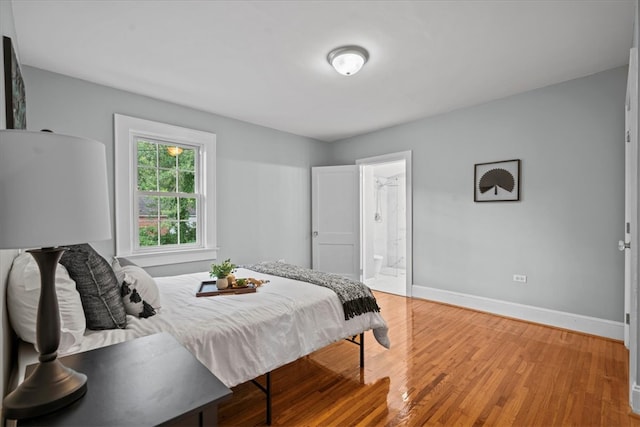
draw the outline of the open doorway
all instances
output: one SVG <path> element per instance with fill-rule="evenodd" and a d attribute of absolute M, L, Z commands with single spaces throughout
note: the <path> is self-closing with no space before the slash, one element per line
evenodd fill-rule
<path fill-rule="evenodd" d="M 361 222 L 361 280 L 372 289 L 404 296 L 408 295 L 410 290 L 411 255 L 410 234 L 411 215 L 410 208 L 410 178 L 408 181 L 408 166 L 407 153 L 399 153 L 357 161 L 360 166 Z"/>

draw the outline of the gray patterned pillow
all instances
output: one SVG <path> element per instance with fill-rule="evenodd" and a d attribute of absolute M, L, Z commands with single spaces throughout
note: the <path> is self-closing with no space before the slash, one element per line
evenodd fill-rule
<path fill-rule="evenodd" d="M 120 295 L 120 288 L 114 272 L 109 263 L 103 258 L 88 244 L 65 246 L 69 249 L 64 253 L 59 262 L 65 266 L 70 276 L 76 283 L 76 287 L 79 293 L 86 319 L 88 329 L 98 330 L 122 328 L 126 327 L 126 311 Z"/>

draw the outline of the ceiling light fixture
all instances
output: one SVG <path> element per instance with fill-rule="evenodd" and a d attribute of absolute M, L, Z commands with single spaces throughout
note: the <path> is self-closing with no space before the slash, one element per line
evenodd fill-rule
<path fill-rule="evenodd" d="M 168 148 L 167 146 L 167 151 L 170 156 L 175 157 L 179 155 L 183 152 L 183 148 L 176 146 L 169 146 Z"/>
<path fill-rule="evenodd" d="M 328 62 L 334 67 L 337 72 L 343 75 L 348 76 L 356 74 L 363 66 L 369 58 L 367 50 L 359 46 L 351 45 L 337 48 L 330 52 L 327 57 Z"/>

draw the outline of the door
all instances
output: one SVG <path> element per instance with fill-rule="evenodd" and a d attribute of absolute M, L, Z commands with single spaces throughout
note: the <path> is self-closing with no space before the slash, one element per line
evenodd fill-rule
<path fill-rule="evenodd" d="M 359 214 L 359 170 L 357 165 L 318 167 L 312 168 L 312 269 L 342 275 L 353 280 L 360 281 Z"/>
<path fill-rule="evenodd" d="M 637 256 L 637 242 L 635 235 L 637 208 L 638 177 L 637 164 L 638 146 L 637 135 L 637 108 L 638 104 L 637 75 L 637 48 L 632 48 L 630 56 L 625 115 L 625 218 L 624 230 L 625 234 L 625 240 L 619 242 L 619 250 L 624 251 L 625 261 L 625 271 L 624 278 L 625 282 L 624 303 L 624 338 L 625 346 L 629 349 L 632 290 L 637 289 L 637 267 L 633 261 Z"/>

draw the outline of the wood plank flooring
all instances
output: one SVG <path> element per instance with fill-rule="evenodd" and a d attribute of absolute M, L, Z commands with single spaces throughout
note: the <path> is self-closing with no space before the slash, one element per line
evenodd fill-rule
<path fill-rule="evenodd" d="M 272 372 L 273 401 L 273 426 L 481 426 L 640 426 L 640 418 L 630 415 L 628 403 L 628 352 L 620 342 L 519 321 L 456 307 L 376 292 L 376 298 L 389 325 L 392 347 L 389 351 L 378 345 L 370 332 L 366 334 L 365 369 L 359 369 L 359 347 L 347 342 L 339 342 Z M 220 407 L 218 421 L 221 426 L 244 426 L 265 425 L 264 394 L 248 383 L 235 387 L 232 399 Z"/>

